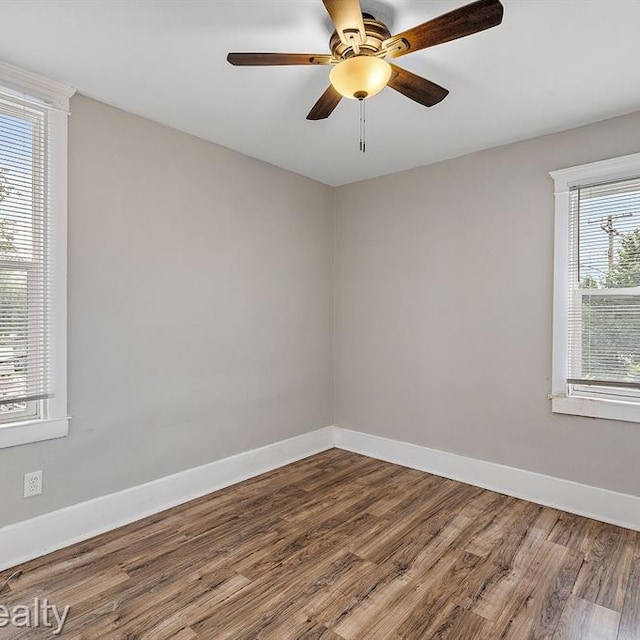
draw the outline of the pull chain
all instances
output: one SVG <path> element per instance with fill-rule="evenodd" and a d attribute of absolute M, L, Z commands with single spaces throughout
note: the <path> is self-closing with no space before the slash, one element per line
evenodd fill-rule
<path fill-rule="evenodd" d="M 360 140 L 359 149 L 362 153 L 366 153 L 366 114 L 365 99 L 360 97 L 359 101 L 360 105 Z"/>
<path fill-rule="evenodd" d="M 366 153 L 366 111 L 365 102 L 368 94 L 362 90 L 354 94 L 354 96 L 360 103 L 359 107 L 360 117 L 360 141 L 359 148 L 362 153 Z"/>

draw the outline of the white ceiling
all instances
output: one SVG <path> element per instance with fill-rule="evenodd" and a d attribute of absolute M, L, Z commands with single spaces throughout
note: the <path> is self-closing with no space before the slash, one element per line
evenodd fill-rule
<path fill-rule="evenodd" d="M 306 114 L 328 84 L 328 67 L 241 68 L 230 66 L 225 59 L 228 51 L 327 52 L 330 26 L 321 0 L 0 0 L 0 59 L 76 87 L 81 93 L 334 186 L 344 184 L 571 127 L 640 109 L 640 37 L 640 0 L 504 0 L 505 16 L 501 27 L 403 57 L 397 63 L 448 88 L 451 93 L 442 103 L 428 110 L 387 88 L 367 104 L 368 147 L 366 156 L 358 152 L 358 104 L 345 99 L 327 121 L 307 122 Z M 464 4 L 468 0 L 362 0 L 363 7 L 387 22 L 393 32 L 398 32 Z"/>

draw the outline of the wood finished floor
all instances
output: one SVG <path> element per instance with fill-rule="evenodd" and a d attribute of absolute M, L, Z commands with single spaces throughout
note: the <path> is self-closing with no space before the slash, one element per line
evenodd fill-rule
<path fill-rule="evenodd" d="M 390 638 L 472 640 L 514 639 L 585 640 L 640 640 L 640 534 L 460 483 L 334 449 L 20 566 L 24 573 L 12 580 L 0 595 L 0 603 L 9 606 L 33 602 L 34 597 L 48 598 L 51 604 L 72 606 L 63 639 L 195 639 L 250 638 L 341 640 Z M 51 638 L 50 634 L 7 627 L 0 629 L 0 639 Z M 0 573 L 1 584 L 15 569 Z"/>

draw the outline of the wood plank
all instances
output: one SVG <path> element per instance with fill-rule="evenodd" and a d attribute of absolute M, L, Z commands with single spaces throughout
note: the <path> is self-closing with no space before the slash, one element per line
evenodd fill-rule
<path fill-rule="evenodd" d="M 486 640 L 493 637 L 491 629 L 492 624 L 485 619 L 468 610 L 463 609 L 456 607 L 442 622 L 433 632 L 430 640 Z"/>
<path fill-rule="evenodd" d="M 559 623 L 553 636 L 552 640 L 572 640 L 576 638 L 582 638 L 586 640 L 616 640 L 620 618 L 619 613 L 574 596 L 571 596 L 566 604 Z"/>
<path fill-rule="evenodd" d="M 398 637 L 403 638 L 429 638 L 458 604 L 462 587 L 473 570 L 483 559 L 456 548 L 451 548 L 447 553 L 440 555 L 428 571 L 422 574 L 422 579 L 416 579 L 416 570 L 405 577 L 405 587 L 396 593 L 388 603 L 388 610 L 384 609 L 385 599 L 367 608 L 362 607 L 356 616 L 351 617 L 349 624 L 352 631 L 348 634 L 343 632 L 344 624 L 338 625 L 337 630 L 348 639 L 357 637 L 382 638 Z"/>
<path fill-rule="evenodd" d="M 575 550 L 585 552 L 585 546 L 590 545 L 590 536 L 593 527 L 599 524 L 584 517 L 568 513 L 561 513 L 561 514 L 555 526 L 549 536 L 549 541 Z"/>
<path fill-rule="evenodd" d="M 546 638 L 552 635 L 560 619 L 564 605 L 570 594 L 583 561 L 582 555 L 566 547 L 545 541 L 538 549 L 527 571 L 521 578 L 506 607 L 495 622 L 495 628 L 499 638 L 518 640 L 525 638 Z"/>
<path fill-rule="evenodd" d="M 560 514 L 552 510 L 543 509 L 539 516 L 523 537 L 519 531 L 516 536 L 507 540 L 506 545 L 500 545 L 493 553 L 488 556 L 489 561 L 500 567 L 500 573 L 491 579 L 487 580 L 477 601 L 473 606 L 473 611 L 484 618 L 494 621 L 507 609 L 510 602 L 515 596 L 516 591 L 523 580 L 539 549 L 545 542 Z"/>
<path fill-rule="evenodd" d="M 573 591 L 576 596 L 615 611 L 621 612 L 635 551 L 632 541 L 631 533 L 623 529 L 619 530 L 603 523 L 591 528 L 591 534 L 584 563 L 579 574 Z"/>
<path fill-rule="evenodd" d="M 624 604 L 622 609 L 618 640 L 638 640 L 640 637 L 640 557 L 636 557 L 632 564 L 629 581 L 626 588 Z"/>

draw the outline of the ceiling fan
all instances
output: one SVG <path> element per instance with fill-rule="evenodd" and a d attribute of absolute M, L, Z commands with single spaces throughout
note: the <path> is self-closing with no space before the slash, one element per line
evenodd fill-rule
<path fill-rule="evenodd" d="M 427 107 L 437 104 L 447 96 L 448 90 L 420 76 L 386 61 L 386 57 L 395 58 L 482 31 L 500 24 L 503 16 L 503 6 L 499 0 L 478 0 L 393 36 L 384 23 L 363 12 L 359 0 L 322 0 L 335 27 L 329 42 L 330 54 L 282 53 L 229 53 L 226 60 L 233 65 L 243 66 L 304 65 L 332 65 L 329 86 L 307 115 L 308 120 L 326 119 L 334 110 L 343 97 L 363 101 L 377 94 L 386 86 Z"/>

